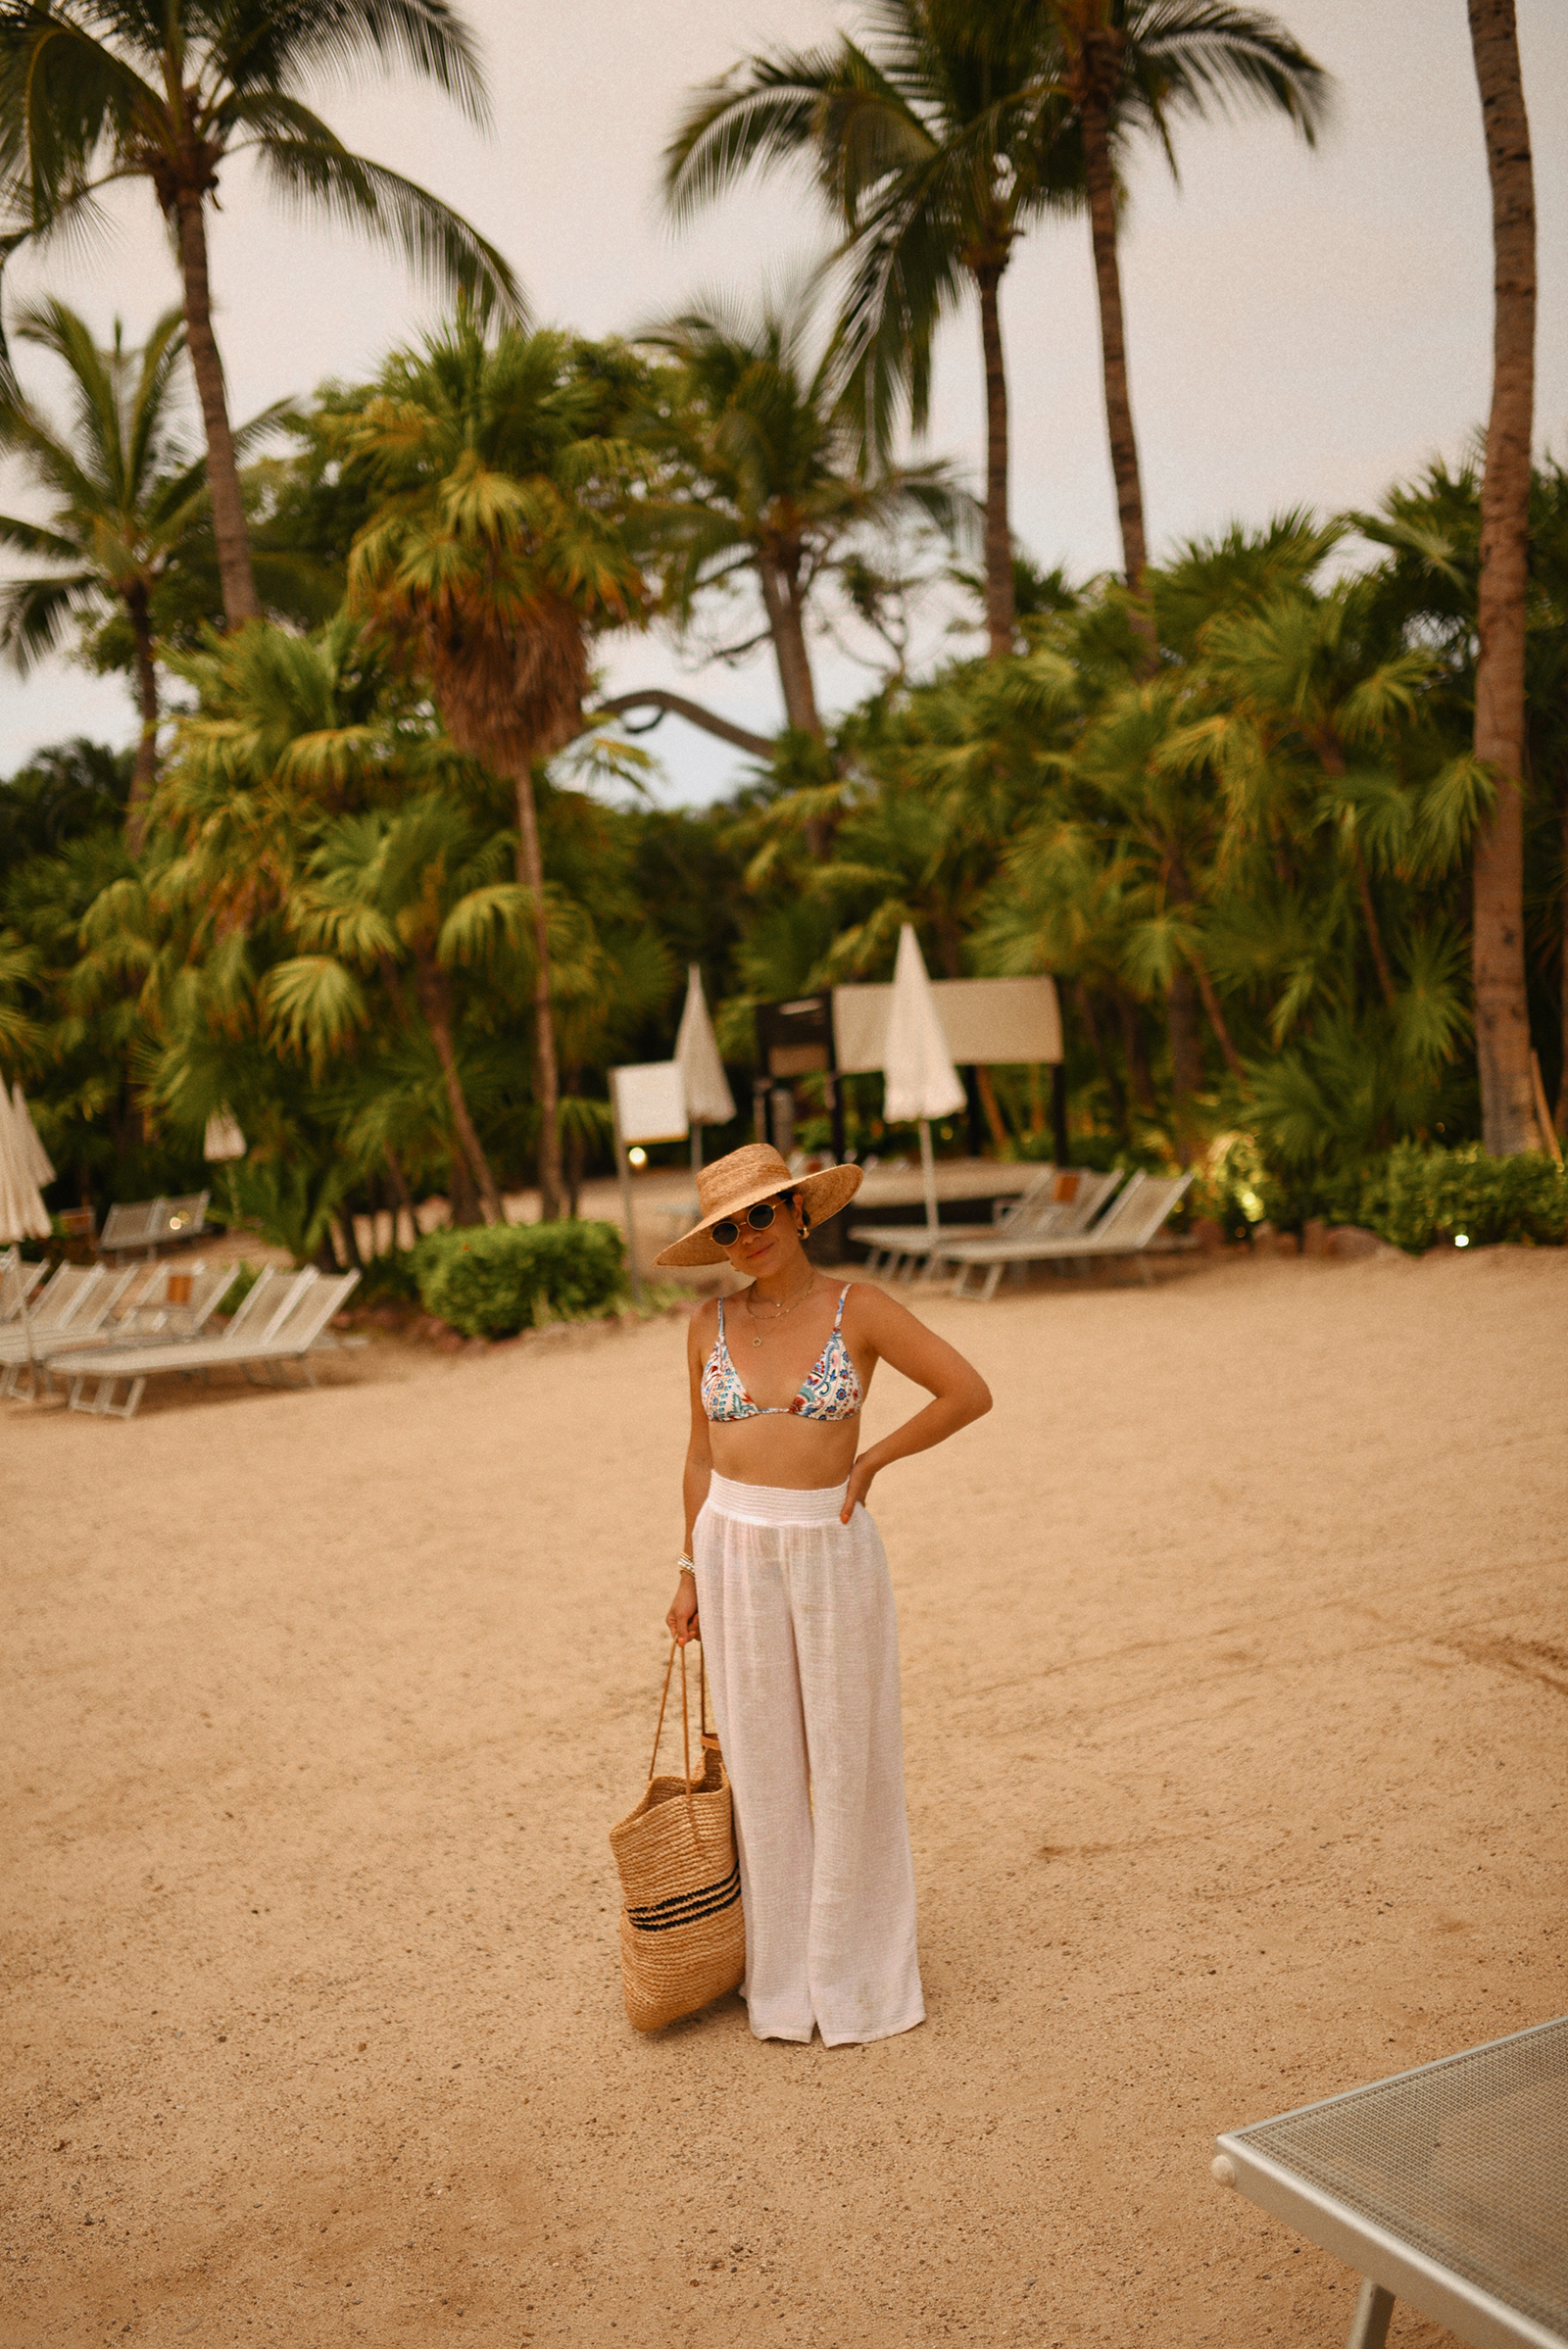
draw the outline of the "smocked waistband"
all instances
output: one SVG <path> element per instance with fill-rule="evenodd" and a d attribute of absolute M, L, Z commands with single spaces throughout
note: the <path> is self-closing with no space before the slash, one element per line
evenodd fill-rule
<path fill-rule="evenodd" d="M 764 1486 L 728 1480 L 715 1473 L 711 1475 L 706 1506 L 720 1515 L 763 1526 L 837 1524 L 843 1508 L 847 1480 L 832 1488 L 799 1490 Z"/>

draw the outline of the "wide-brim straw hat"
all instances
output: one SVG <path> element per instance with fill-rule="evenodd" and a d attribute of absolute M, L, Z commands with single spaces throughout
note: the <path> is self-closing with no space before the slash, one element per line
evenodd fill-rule
<path fill-rule="evenodd" d="M 725 1252 L 710 1236 L 710 1226 L 726 1218 L 739 1219 L 750 1206 L 788 1190 L 805 1203 L 813 1227 L 824 1222 L 843 1207 L 860 1187 L 864 1171 L 858 1165 L 837 1165 L 808 1175 L 793 1175 L 784 1157 L 769 1145 L 748 1145 L 699 1170 L 698 1193 L 702 1213 L 700 1222 L 656 1256 L 658 1266 L 687 1266 L 726 1262 Z"/>

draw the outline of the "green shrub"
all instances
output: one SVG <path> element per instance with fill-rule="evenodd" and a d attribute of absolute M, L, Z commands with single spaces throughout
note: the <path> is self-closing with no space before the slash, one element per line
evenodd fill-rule
<path fill-rule="evenodd" d="M 1362 1164 L 1318 1171 L 1265 1166 L 1251 1153 L 1250 1138 L 1243 1137 L 1213 1183 L 1229 1189 L 1251 1224 L 1264 1217 L 1281 1230 L 1298 1230 L 1308 1218 L 1366 1228 L 1412 1254 L 1453 1238 L 1475 1246 L 1509 1242 L 1539 1245 L 1568 1244 L 1568 1174 L 1539 1152 L 1504 1158 L 1491 1157 L 1476 1144 L 1449 1150 L 1403 1143 Z M 1245 1179 L 1235 1178 L 1238 1165 L 1247 1168 Z"/>
<path fill-rule="evenodd" d="M 546 1320 L 591 1315 L 611 1305 L 624 1290 L 623 1244 L 618 1228 L 606 1222 L 564 1221 L 555 1223 L 437 1232 L 420 1241 L 413 1253 L 419 1292 L 425 1309 L 469 1337 L 505 1338 Z"/>
<path fill-rule="evenodd" d="M 390 1303 L 415 1303 L 421 1300 L 415 1250 L 394 1248 L 386 1252 L 372 1256 L 363 1264 L 360 1283 L 353 1296 L 354 1307 Z"/>
<path fill-rule="evenodd" d="M 233 1282 L 224 1295 L 220 1310 L 225 1316 L 233 1316 L 260 1277 L 260 1267 L 243 1258 L 239 1264 Z"/>
<path fill-rule="evenodd" d="M 1405 1144 L 1362 1171 L 1356 1220 L 1407 1251 L 1416 1253 L 1442 1240 L 1462 1238 L 1469 1246 L 1508 1242 L 1562 1246 L 1568 1239 L 1568 1174 L 1539 1152 L 1504 1158 L 1490 1157 L 1475 1145 L 1449 1151 Z"/>

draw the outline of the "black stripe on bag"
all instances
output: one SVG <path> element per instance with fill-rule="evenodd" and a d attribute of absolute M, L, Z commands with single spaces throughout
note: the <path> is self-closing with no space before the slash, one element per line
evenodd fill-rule
<path fill-rule="evenodd" d="M 626 1914 L 635 1930 L 646 1932 L 666 1931 L 721 1912 L 741 1898 L 738 1863 L 723 1880 L 691 1893 L 676 1896 L 657 1904 L 636 1908 L 628 1906 Z"/>

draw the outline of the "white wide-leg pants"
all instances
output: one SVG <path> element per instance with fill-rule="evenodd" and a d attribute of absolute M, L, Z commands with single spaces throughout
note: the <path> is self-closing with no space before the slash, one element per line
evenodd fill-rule
<path fill-rule="evenodd" d="M 714 1475 L 693 1536 L 700 1617 L 717 1728 L 733 1790 L 747 1942 L 746 1995 L 752 2031 L 759 2037 L 809 2041 L 814 2026 L 829 2045 L 874 2040 L 911 2028 L 925 2017 L 917 1958 L 914 1884 L 905 1800 L 897 1626 L 885 1552 L 871 1516 L 858 1505 L 848 1526 L 839 1524 L 845 1489 L 796 1491 L 735 1483 Z"/>

